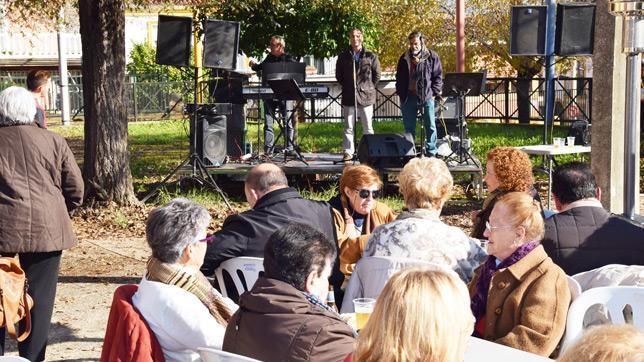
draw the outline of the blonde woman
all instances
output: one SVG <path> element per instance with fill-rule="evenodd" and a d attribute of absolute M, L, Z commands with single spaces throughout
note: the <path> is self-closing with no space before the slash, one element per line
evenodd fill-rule
<path fill-rule="evenodd" d="M 469 308 L 469 300 L 466 286 L 454 272 L 436 267 L 432 269 L 422 268 L 406 269 L 392 276 L 377 299 L 376 305 L 368 323 L 359 335 L 356 351 L 347 357 L 345 361 L 367 362 L 372 361 L 430 361 L 453 362 L 462 361 L 469 337 L 473 330 L 474 319 Z"/>
<path fill-rule="evenodd" d="M 576 343 L 566 350 L 563 354 L 557 361 L 562 362 L 589 361 L 616 362 L 639 362 L 644 361 L 644 333 L 632 325 L 626 324 L 624 325 L 604 325 L 592 328 L 585 333 Z"/>
<path fill-rule="evenodd" d="M 466 282 L 470 280 L 476 267 L 486 259 L 487 255 L 477 242 L 469 237 L 459 228 L 447 225 L 440 220 L 441 209 L 449 198 L 453 184 L 453 179 L 445 163 L 437 158 L 414 158 L 407 163 L 398 177 L 399 187 L 405 202 L 405 209 L 396 219 L 375 229 L 368 241 L 363 256 L 376 256 L 410 258 L 444 265 L 454 270 Z"/>

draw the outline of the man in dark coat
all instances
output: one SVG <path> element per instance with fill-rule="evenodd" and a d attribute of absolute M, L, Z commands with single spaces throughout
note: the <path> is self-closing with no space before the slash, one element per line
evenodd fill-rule
<path fill-rule="evenodd" d="M 542 243 L 549 256 L 569 275 L 575 274 L 610 264 L 644 265 L 644 228 L 620 216 L 611 214 L 605 210 L 600 202 L 601 192 L 588 164 L 572 162 L 558 166 L 553 175 L 552 191 L 556 207 L 559 213 L 545 220 L 545 235 Z"/>
<path fill-rule="evenodd" d="M 338 55 L 335 72 L 336 78 L 342 88 L 342 111 L 345 124 L 343 142 L 344 155 L 343 161 L 351 160 L 354 150 L 353 136 L 355 131 L 356 115 L 361 119 L 363 127 L 363 134 L 373 134 L 372 120 L 373 114 L 373 105 L 376 101 L 377 84 L 380 78 L 381 72 L 380 64 L 376 54 L 365 49 L 363 45 L 363 34 L 361 29 L 355 28 L 349 32 L 350 47 Z M 354 74 L 356 86 L 354 88 Z"/>
<path fill-rule="evenodd" d="M 203 265 L 201 269 L 205 275 L 212 275 L 214 271 L 223 261 L 240 256 L 263 257 L 265 244 L 272 233 L 282 228 L 291 221 L 297 221 L 305 223 L 315 228 L 331 239 L 336 240 L 332 209 L 329 203 L 304 199 L 294 188 L 289 187 L 284 172 L 274 164 L 266 163 L 255 166 L 248 174 L 245 183 L 245 195 L 251 209 L 240 214 L 232 215 L 226 218 L 221 229 L 215 233 L 213 242 L 209 244 Z M 331 282 L 336 288 L 336 297 L 341 296 L 340 287 L 344 279 L 336 264 Z"/>
<path fill-rule="evenodd" d="M 437 135 L 434 108 L 434 97 L 440 98 L 443 84 L 442 75 L 442 66 L 438 54 L 425 46 L 425 40 L 421 32 L 415 31 L 408 36 L 409 48 L 400 58 L 397 65 L 396 78 L 396 92 L 399 96 L 405 132 L 415 137 L 416 123 L 418 108 L 422 107 L 423 122 L 426 135 L 426 142 L 424 146 L 428 155 L 436 155 L 437 151 L 436 144 Z"/>
<path fill-rule="evenodd" d="M 223 350 L 264 361 L 341 361 L 354 350 L 355 334 L 351 327 L 341 319 L 339 315 L 324 303 L 328 292 L 328 281 L 336 255 L 336 244 L 327 236 L 305 224 L 297 223 L 290 223 L 272 235 L 266 245 L 264 256 L 264 276 L 260 277 L 252 289 L 241 297 L 238 311 L 229 320 L 223 343 Z"/>
<path fill-rule="evenodd" d="M 287 113 L 287 107 L 292 108 L 292 102 L 281 101 L 274 99 L 264 99 L 265 114 L 264 135 L 264 151 L 269 154 L 273 152 L 274 144 L 274 131 L 273 127 L 274 121 L 278 111 L 284 122 L 288 120 Z M 294 58 L 285 52 L 285 42 L 282 36 L 275 35 L 270 38 L 269 46 L 270 52 L 262 62 L 258 64 L 251 60 L 250 65 L 253 71 L 263 71 L 264 65 L 268 63 L 291 62 L 297 62 Z M 294 131 L 293 124 L 290 122 L 289 127 L 287 147 L 288 152 L 293 152 L 294 140 Z M 262 74 L 263 82 L 266 86 L 266 79 L 264 74 Z"/>

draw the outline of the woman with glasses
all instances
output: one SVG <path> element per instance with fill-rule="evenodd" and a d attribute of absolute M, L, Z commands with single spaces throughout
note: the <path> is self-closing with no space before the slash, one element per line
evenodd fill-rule
<path fill-rule="evenodd" d="M 192 361 L 200 359 L 196 348 L 205 347 L 221 349 L 227 323 L 237 306 L 214 289 L 199 269 L 204 260 L 207 244 L 212 239 L 205 234 L 212 218 L 206 209 L 189 200 L 178 198 L 150 212 L 146 225 L 146 239 L 153 253 L 147 264 L 146 274 L 140 282 L 138 290 L 132 299 L 133 304 L 143 316 L 158 340 L 167 361 Z"/>
<path fill-rule="evenodd" d="M 469 286 L 472 311 L 476 319 L 475 335 L 510 347 L 545 356 L 552 354 L 564 333 L 568 308 L 571 298 L 566 275 L 547 255 L 540 243 L 544 233 L 544 224 L 540 211 L 540 205 L 529 195 L 523 192 L 512 192 L 499 197 L 490 215 L 484 234 L 488 240 L 487 249 L 489 256 L 483 265 L 476 270 L 475 276 Z"/>
<path fill-rule="evenodd" d="M 328 201 L 334 209 L 334 220 L 337 232 L 338 244 L 340 251 L 340 270 L 346 275 L 350 275 L 355 264 L 361 256 L 369 236 L 377 226 L 381 225 L 394 220 L 395 216 L 392 210 L 385 204 L 376 200 L 382 195 L 381 191 L 383 184 L 377 172 L 369 166 L 364 165 L 346 166 L 339 182 L 340 193 Z"/>
<path fill-rule="evenodd" d="M 405 210 L 392 222 L 377 228 L 370 237 L 364 252 L 363 256 L 389 256 L 416 259 L 446 266 L 456 271 L 465 282 L 469 281 L 475 268 L 488 256 L 476 240 L 470 238 L 459 228 L 447 225 L 439 219 L 443 205 L 449 198 L 453 184 L 453 179 L 445 163 L 437 158 L 415 158 L 407 163 L 398 177 L 399 187 L 405 201 Z"/>

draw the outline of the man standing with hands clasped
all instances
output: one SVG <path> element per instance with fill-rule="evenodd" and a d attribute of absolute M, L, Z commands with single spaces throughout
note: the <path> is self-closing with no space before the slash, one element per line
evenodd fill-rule
<path fill-rule="evenodd" d="M 396 92 L 399 96 L 404 127 L 406 133 L 411 134 L 414 139 L 418 107 L 422 107 L 422 115 L 426 138 L 425 150 L 428 156 L 435 156 L 437 152 L 436 143 L 437 134 L 434 110 L 434 97 L 440 100 L 443 85 L 442 74 L 442 66 L 438 54 L 432 50 L 426 48 L 424 43 L 425 39 L 419 31 L 414 31 L 408 35 L 409 48 L 400 58 L 397 66 L 396 77 Z"/>
<path fill-rule="evenodd" d="M 343 141 L 344 156 L 343 161 L 350 161 L 354 153 L 354 144 L 353 135 L 355 131 L 356 115 L 361 119 L 363 127 L 363 134 L 373 134 L 372 120 L 373 114 L 373 105 L 376 100 L 376 89 L 381 73 L 380 63 L 376 54 L 365 49 L 363 45 L 363 34 L 361 29 L 355 28 L 349 32 L 350 47 L 338 55 L 336 66 L 336 79 L 342 87 L 342 112 L 345 123 Z"/>

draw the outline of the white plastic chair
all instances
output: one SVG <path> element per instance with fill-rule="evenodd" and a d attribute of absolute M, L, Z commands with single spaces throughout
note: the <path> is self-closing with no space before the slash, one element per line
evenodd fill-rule
<path fill-rule="evenodd" d="M 569 308 L 566 325 L 566 330 L 563 341 L 563 349 L 568 348 L 583 332 L 583 325 L 586 312 L 592 307 L 597 304 L 604 305 L 608 312 L 608 316 L 613 324 L 623 324 L 627 323 L 624 314 L 624 310 L 627 305 L 630 305 L 632 312 L 632 324 L 640 329 L 644 330 L 644 288 L 638 287 L 616 286 L 614 287 L 601 287 L 589 289 L 576 298 Z"/>
<path fill-rule="evenodd" d="M 428 266 L 426 267 L 435 266 L 448 270 L 452 270 L 444 266 L 421 260 L 396 257 L 371 256 L 361 258 L 358 262 L 349 280 L 342 303 L 342 313 L 354 313 L 353 299 L 360 298 L 377 298 L 387 281 L 392 275 L 401 270 L 413 267 Z"/>
<path fill-rule="evenodd" d="M 198 348 L 198 352 L 203 362 L 247 362 L 260 361 L 255 359 L 220 350 L 208 348 Z"/>
<path fill-rule="evenodd" d="M 250 290 L 259 277 L 260 272 L 263 272 L 263 258 L 251 257 L 237 257 L 223 262 L 215 271 L 215 276 L 224 297 L 230 297 L 230 291 L 226 290 L 223 271 L 225 270 L 231 277 L 234 283 L 238 295 Z"/>
<path fill-rule="evenodd" d="M 0 356 L 0 361 L 5 362 L 29 362 L 29 360 L 25 358 L 17 356 Z"/>
<path fill-rule="evenodd" d="M 582 293 L 582 289 L 581 286 L 577 280 L 571 276 L 567 276 L 568 284 L 571 294 L 571 302 L 575 300 Z"/>

